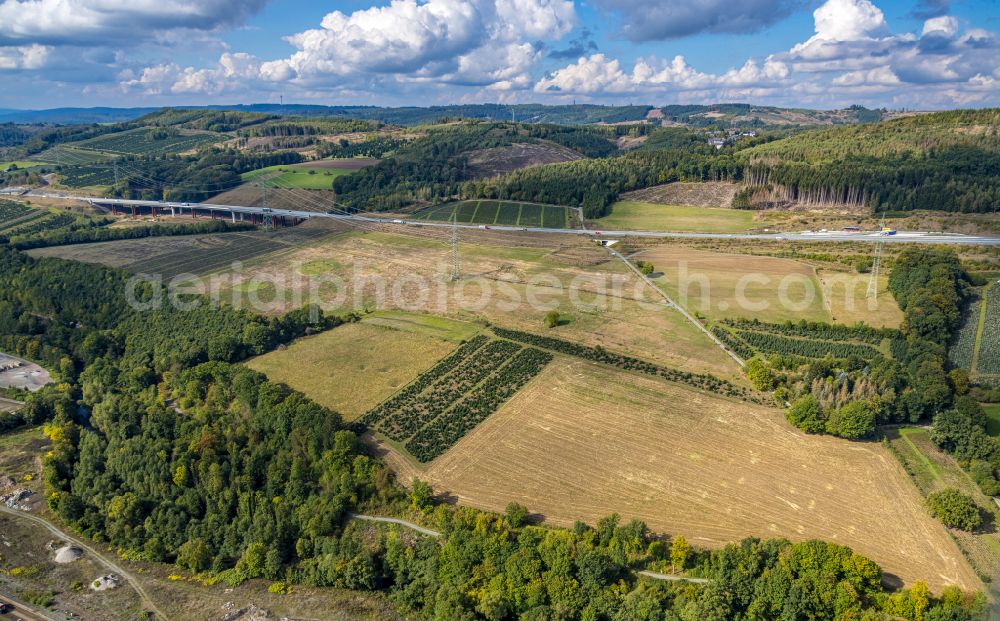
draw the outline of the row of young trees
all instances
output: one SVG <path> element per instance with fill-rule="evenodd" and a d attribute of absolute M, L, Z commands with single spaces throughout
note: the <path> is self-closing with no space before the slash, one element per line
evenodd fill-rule
<path fill-rule="evenodd" d="M 728 381 L 709 374 L 700 374 L 668 368 L 647 361 L 608 351 L 599 346 L 591 347 L 562 339 L 494 326 L 492 330 L 500 337 L 545 349 L 624 369 L 661 377 L 670 381 L 688 384 L 698 389 L 726 396 L 730 396 L 752 401 L 757 400 L 757 395 Z"/>
<path fill-rule="evenodd" d="M 46 231 L 32 235 L 16 235 L 9 240 L 10 245 L 20 250 L 24 250 L 61 245 L 91 243 L 152 237 L 192 235 L 253 230 L 257 227 L 250 223 L 231 223 L 220 220 L 190 224 L 154 224 L 116 228 L 97 226 L 75 229 L 69 227 Z"/>
<path fill-rule="evenodd" d="M 529 347 L 522 349 L 501 365 L 478 386 L 464 389 L 462 398 L 430 425 L 425 425 L 406 444 L 407 450 L 422 462 L 429 462 L 446 452 L 468 433 L 501 407 L 544 368 L 553 357 L 550 353 Z"/>

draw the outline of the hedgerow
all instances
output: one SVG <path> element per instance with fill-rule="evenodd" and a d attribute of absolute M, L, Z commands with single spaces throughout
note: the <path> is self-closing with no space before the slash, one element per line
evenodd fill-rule
<path fill-rule="evenodd" d="M 664 378 L 668 380 L 687 384 L 699 389 L 726 396 L 735 397 L 760 403 L 761 397 L 747 389 L 711 375 L 694 373 L 672 369 L 625 355 L 609 352 L 600 347 L 591 347 L 552 337 L 546 337 L 530 333 L 494 327 L 492 331 L 500 337 L 518 341 L 527 344 L 631 371 L 635 371 Z"/>
<path fill-rule="evenodd" d="M 776 334 L 746 330 L 734 330 L 735 334 L 745 343 L 760 353 L 769 354 L 794 355 L 812 358 L 823 358 L 830 355 L 836 358 L 848 358 L 856 356 L 865 359 L 870 359 L 884 357 L 880 351 L 868 345 L 800 338 L 783 337 Z"/>
<path fill-rule="evenodd" d="M 899 334 L 897 330 L 875 328 L 862 323 L 858 323 L 850 326 L 820 322 L 808 322 L 804 320 L 797 322 L 787 321 L 783 323 L 770 323 L 761 321 L 757 319 L 724 319 L 720 323 L 737 329 L 764 332 L 822 340 L 833 340 L 837 341 L 852 340 L 877 345 L 887 338 L 892 338 Z"/>

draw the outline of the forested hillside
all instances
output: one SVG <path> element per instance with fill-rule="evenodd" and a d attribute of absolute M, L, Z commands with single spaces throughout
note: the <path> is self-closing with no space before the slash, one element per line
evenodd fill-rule
<path fill-rule="evenodd" d="M 804 133 L 753 147 L 743 152 L 749 167 L 744 176 L 751 186 L 773 188 L 772 196 L 781 200 L 806 203 L 864 205 L 877 212 L 922 209 L 974 213 L 996 212 L 1000 203 L 1000 109 L 952 111 L 904 118 L 871 125 L 841 127 Z"/>
<path fill-rule="evenodd" d="M 766 161 L 797 161 L 812 164 L 821 164 L 844 160 L 851 157 L 892 158 L 907 155 L 921 157 L 958 148 L 980 149 L 984 152 L 993 153 L 1000 152 L 1000 109 L 960 110 L 906 117 L 873 124 L 843 126 L 806 132 L 780 140 L 752 147 L 746 151 L 752 159 Z"/>
<path fill-rule="evenodd" d="M 20 129 L 3 125 L 13 155 L 45 161 L 43 165 L 0 175 L 0 184 L 41 183 L 41 174 L 55 171 L 64 186 L 108 189 L 114 195 L 136 198 L 197 201 L 239 186 L 241 172 L 313 158 L 381 158 L 378 164 L 334 180 L 338 200 L 353 211 L 387 211 L 470 198 L 505 199 L 584 207 L 588 218 L 604 217 L 621 192 L 677 181 L 727 180 L 746 184 L 732 206 L 749 210 L 800 205 L 866 208 L 874 212 L 929 210 L 969 213 L 996 213 L 1000 198 L 1000 109 L 964 110 L 911 116 L 875 122 L 883 113 L 859 108 L 828 113 L 773 109 L 733 104 L 714 106 L 670 106 L 660 111 L 668 122 L 678 118 L 685 126 L 660 127 L 654 123 L 593 126 L 594 118 L 627 120 L 649 108 L 517 106 L 517 121 L 498 121 L 494 105 L 412 109 L 346 108 L 329 109 L 305 107 L 259 110 L 167 109 L 117 124 Z M 469 164 L 469 153 L 503 159 L 506 146 L 553 144 L 586 158 L 572 163 L 551 163 L 561 158 L 530 162 L 526 168 Z M 735 129 L 757 113 L 841 124 L 820 131 L 793 124 L 773 125 L 752 134 Z M 730 120 L 712 126 L 701 122 L 724 117 Z M 300 108 L 304 116 L 288 116 L 290 110 Z M 430 124 L 406 130 L 418 120 Z M 708 142 L 721 139 L 719 150 Z"/>
<path fill-rule="evenodd" d="M 349 176 L 337 177 L 333 186 L 341 202 L 356 210 L 386 211 L 401 208 L 417 202 L 441 202 L 458 194 L 462 183 L 473 174 L 467 164 L 467 153 L 479 150 L 545 140 L 567 147 L 586 157 L 601 157 L 617 151 L 611 141 L 618 130 L 611 128 L 577 128 L 541 125 L 523 125 L 512 123 L 462 123 L 431 128 L 426 136 L 400 146 L 393 155 L 376 165 Z M 530 168 L 549 169 L 548 165 Z"/>

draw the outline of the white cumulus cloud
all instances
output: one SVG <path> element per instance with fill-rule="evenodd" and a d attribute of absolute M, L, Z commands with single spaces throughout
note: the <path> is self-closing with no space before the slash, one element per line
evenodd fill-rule
<path fill-rule="evenodd" d="M 51 52 L 51 48 L 36 44 L 24 46 L 12 46 L 0 47 L 0 70 L 11 70 L 22 69 L 31 70 L 40 68 L 44 66 Z"/>
<path fill-rule="evenodd" d="M 577 23 L 573 0 L 393 0 L 386 6 L 377 6 L 348 13 L 333 11 L 322 19 L 320 25 L 285 38 L 297 50 L 288 57 L 257 63 L 255 77 L 262 82 L 291 82 L 304 89 L 349 88 L 364 82 L 390 80 L 400 83 L 438 83 L 482 87 L 494 90 L 525 89 L 533 83 L 532 71 L 543 58 L 536 40 L 557 40 L 570 32 Z M 180 72 L 190 93 L 200 85 L 211 89 L 219 80 L 201 80 L 196 69 Z M 127 86 L 143 88 L 143 83 L 132 80 Z M 211 69 L 213 77 L 221 69 Z"/>
<path fill-rule="evenodd" d="M 1 0 L 0 5 L 0 44 L 31 43 L 55 45 L 135 45 L 150 37 L 157 37 L 170 30 L 183 29 L 205 31 L 241 23 L 265 4 L 266 0 Z"/>

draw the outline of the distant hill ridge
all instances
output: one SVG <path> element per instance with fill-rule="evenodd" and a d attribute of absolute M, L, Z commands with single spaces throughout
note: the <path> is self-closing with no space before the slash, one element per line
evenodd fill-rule
<path fill-rule="evenodd" d="M 525 104 L 514 105 L 480 104 L 414 107 L 338 106 L 299 104 L 247 104 L 195 106 L 175 106 L 180 109 L 245 112 L 287 116 L 334 117 L 376 120 L 397 125 L 415 125 L 428 123 L 449 117 L 509 120 L 532 123 L 575 124 L 606 124 L 648 121 L 703 126 L 719 124 L 732 127 L 779 125 L 821 125 L 874 122 L 885 118 L 887 112 L 855 106 L 846 109 L 827 111 L 727 103 L 707 105 L 670 105 L 659 108 L 648 105 L 613 106 L 590 104 L 559 105 Z M 0 109 L 0 123 L 40 123 L 63 124 L 112 123 L 132 120 L 169 107 L 139 107 L 129 108 L 95 107 L 91 108 L 58 108 L 43 110 L 20 110 Z"/>

